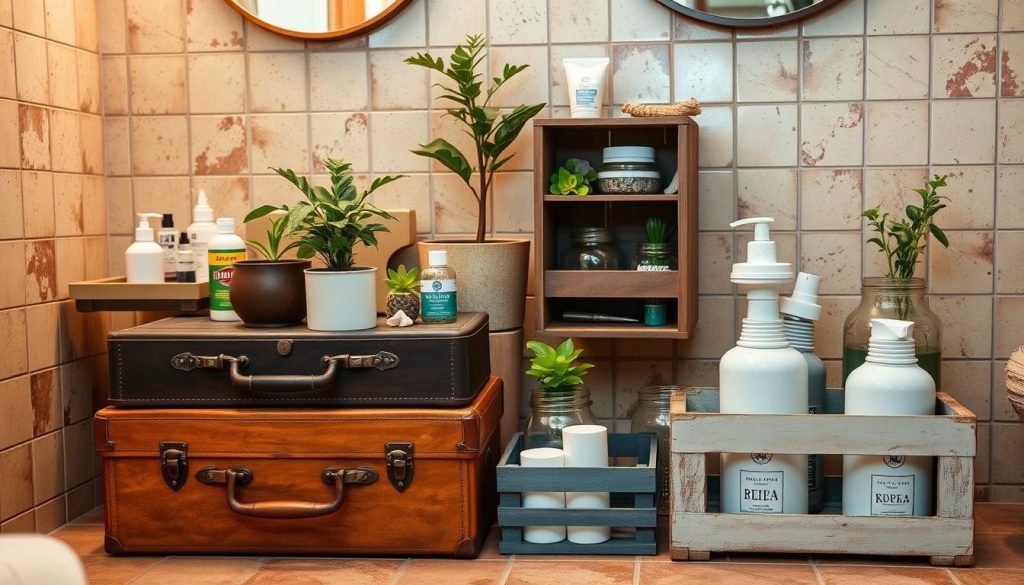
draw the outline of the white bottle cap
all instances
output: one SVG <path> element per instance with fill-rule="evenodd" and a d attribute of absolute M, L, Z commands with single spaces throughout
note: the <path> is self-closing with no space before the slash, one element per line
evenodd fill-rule
<path fill-rule="evenodd" d="M 870 320 L 870 327 L 871 333 L 868 346 L 868 354 L 866 358 L 867 362 L 900 365 L 916 364 L 917 360 L 915 353 L 915 341 L 913 337 L 913 322 L 900 320 L 875 318 Z"/>
<path fill-rule="evenodd" d="M 448 262 L 448 254 L 446 250 L 432 250 L 428 252 L 428 262 L 430 267 L 441 266 L 446 266 Z"/>
<path fill-rule="evenodd" d="M 904 341 L 913 339 L 913 322 L 891 319 L 874 318 L 870 320 L 871 340 L 880 340 Z"/>
<path fill-rule="evenodd" d="M 819 287 L 821 280 L 819 276 L 803 272 L 799 272 L 796 278 L 796 283 L 791 297 L 781 299 L 780 312 L 786 315 L 810 321 L 816 321 L 820 318 L 821 306 L 817 304 Z"/>
<path fill-rule="evenodd" d="M 151 218 L 160 219 L 163 214 L 153 213 L 138 213 L 139 219 L 139 224 L 135 231 L 135 242 L 151 242 L 155 241 L 154 236 L 154 232 L 149 221 Z"/>
<path fill-rule="evenodd" d="M 209 206 L 205 190 L 201 189 L 198 192 L 197 203 L 194 208 L 193 213 L 193 222 L 213 222 L 213 209 Z"/>
<path fill-rule="evenodd" d="M 773 223 L 775 219 L 768 217 L 755 217 L 736 221 L 729 224 L 734 228 L 744 225 L 754 224 L 754 239 L 747 243 L 747 262 L 733 264 L 732 272 L 730 277 L 732 282 L 738 284 L 779 284 L 788 282 L 793 279 L 792 265 L 788 263 L 777 262 L 776 243 L 770 239 L 769 224 Z"/>
<path fill-rule="evenodd" d="M 216 222 L 218 234 L 235 234 L 235 220 L 231 217 L 223 217 L 221 218 L 217 218 Z"/>

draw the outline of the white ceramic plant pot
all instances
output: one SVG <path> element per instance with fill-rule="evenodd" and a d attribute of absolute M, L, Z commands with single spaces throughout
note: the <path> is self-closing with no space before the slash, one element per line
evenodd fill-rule
<path fill-rule="evenodd" d="M 348 271 L 328 271 L 321 269 L 305 269 L 306 300 L 307 304 L 307 325 L 309 329 L 320 331 L 345 331 L 370 329 L 376 326 L 376 288 L 377 268 L 356 267 Z"/>

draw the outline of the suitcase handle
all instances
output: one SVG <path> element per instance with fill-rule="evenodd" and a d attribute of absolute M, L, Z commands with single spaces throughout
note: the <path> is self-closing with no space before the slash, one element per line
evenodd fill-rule
<path fill-rule="evenodd" d="M 247 468 L 219 468 L 211 465 L 196 472 L 196 480 L 208 485 L 226 485 L 227 501 L 229 507 L 233 512 L 243 515 L 262 518 L 285 519 L 296 519 L 309 518 L 331 514 L 340 509 L 343 503 L 345 484 L 366 485 L 376 481 L 379 475 L 373 468 L 363 466 L 352 469 L 334 468 L 325 468 L 320 475 L 324 483 L 335 486 L 335 498 L 327 503 L 321 503 L 301 501 L 270 501 L 251 503 L 242 503 L 236 496 L 236 487 L 250 483 L 253 478 L 253 472 Z"/>
<path fill-rule="evenodd" d="M 223 354 L 215 356 L 202 356 L 186 352 L 172 357 L 172 367 L 185 371 L 196 369 L 223 369 L 227 366 L 232 387 L 238 391 L 260 394 L 302 393 L 324 391 L 333 386 L 339 369 L 374 368 L 382 371 L 394 368 L 399 364 L 398 356 L 389 352 L 382 351 L 372 355 L 356 356 L 345 354 L 321 357 L 321 361 L 325 369 L 321 374 L 307 375 L 245 375 L 240 372 L 250 364 L 250 360 L 245 354 L 237 357 Z"/>

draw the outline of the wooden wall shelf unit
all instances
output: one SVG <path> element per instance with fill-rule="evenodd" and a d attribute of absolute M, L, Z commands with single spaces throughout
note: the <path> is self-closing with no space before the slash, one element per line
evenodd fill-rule
<path fill-rule="evenodd" d="M 535 193 L 535 259 L 538 333 L 562 336 L 619 338 L 636 337 L 688 339 L 696 323 L 697 279 L 697 224 L 698 124 L 690 117 L 663 117 L 655 118 L 534 119 Z M 663 185 L 667 185 L 678 169 L 680 180 L 677 194 L 554 196 L 548 193 L 550 176 L 570 158 L 581 158 L 599 167 L 604 146 L 653 146 Z M 572 228 L 587 226 L 608 227 L 612 232 L 623 269 L 612 271 L 563 270 L 560 260 L 569 247 Z M 642 227 L 648 217 L 658 217 L 677 224 L 678 271 L 646 272 L 629 270 L 638 243 L 645 241 Z M 658 328 L 642 325 L 644 299 L 664 299 L 668 305 L 669 323 Z M 639 318 L 640 323 L 589 323 L 567 322 L 561 318 L 566 310 Z"/>

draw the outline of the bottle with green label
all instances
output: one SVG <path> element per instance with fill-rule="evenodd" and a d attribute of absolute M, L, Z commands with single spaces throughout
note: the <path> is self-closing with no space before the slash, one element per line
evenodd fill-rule
<path fill-rule="evenodd" d="M 233 309 L 230 299 L 230 289 L 235 263 L 246 260 L 246 247 L 244 242 L 235 232 L 235 223 L 233 218 L 228 217 L 216 219 L 217 233 L 208 243 L 208 257 L 210 300 L 210 315 L 212 320 L 219 321 L 236 321 L 240 320 L 238 316 Z"/>
<path fill-rule="evenodd" d="M 448 255 L 446 250 L 430 250 L 428 254 L 428 268 L 421 272 L 421 320 L 425 323 L 451 323 L 456 321 L 458 308 L 456 286 L 456 272 L 447 265 Z"/>

